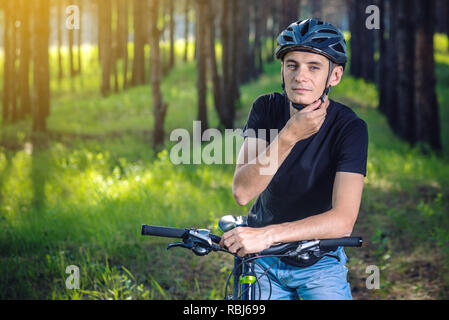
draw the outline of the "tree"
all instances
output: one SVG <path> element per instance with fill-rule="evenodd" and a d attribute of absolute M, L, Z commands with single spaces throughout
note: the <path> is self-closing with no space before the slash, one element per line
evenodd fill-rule
<path fill-rule="evenodd" d="M 411 108 L 414 103 L 414 97 L 413 93 L 414 85 L 414 64 L 415 60 L 414 49 L 414 29 L 415 23 L 412 18 L 414 8 L 408 0 L 397 0 L 398 12 L 396 22 L 397 42 L 396 40 L 397 63 L 397 94 L 398 98 L 396 102 L 396 123 L 395 132 L 407 141 L 411 141 L 414 127 L 410 125 L 413 123 Z"/>
<path fill-rule="evenodd" d="M 117 39 L 118 45 L 117 43 L 118 49 L 118 56 L 122 59 L 123 63 L 123 87 L 125 90 L 128 86 L 128 4 L 127 0 L 118 0 L 117 34 L 118 40 Z"/>
<path fill-rule="evenodd" d="M 374 31 L 366 28 L 365 23 L 365 8 L 369 5 L 369 1 L 365 0 L 352 0 L 348 2 L 350 6 L 349 11 L 349 22 L 351 34 L 350 42 L 351 48 L 350 73 L 355 77 L 362 78 L 368 81 L 375 81 L 374 42 Z"/>
<path fill-rule="evenodd" d="M 30 69 L 31 49 L 30 44 L 31 34 L 29 21 L 30 19 L 30 10 L 29 6 L 24 2 L 27 0 L 21 0 L 20 3 L 21 12 L 20 37 L 20 103 L 21 107 L 20 111 L 19 118 L 22 118 L 26 115 L 31 113 L 31 103 L 30 90 L 29 77 Z"/>
<path fill-rule="evenodd" d="M 103 96 L 109 95 L 110 90 L 110 82 L 112 62 L 112 58 L 111 54 L 112 48 L 112 29 L 111 24 L 112 8 L 110 0 L 99 0 L 99 45 L 101 49 L 100 52 L 100 59 L 102 70 L 101 92 Z"/>
<path fill-rule="evenodd" d="M 197 34 L 198 38 L 196 39 L 197 51 L 197 81 L 198 103 L 198 113 L 197 118 L 201 124 L 201 134 L 208 128 L 206 95 L 207 93 L 207 47 L 208 39 L 206 30 L 208 25 L 207 14 L 210 10 L 210 4 L 209 0 L 196 0 L 196 14 Z"/>
<path fill-rule="evenodd" d="M 433 42 L 435 11 L 435 0 L 430 0 L 423 2 L 418 0 L 414 0 L 415 12 L 416 13 L 414 23 L 416 29 L 415 34 L 415 65 L 414 70 L 415 74 L 414 93 L 414 107 L 411 113 L 414 117 L 415 129 L 415 133 L 412 139 L 412 143 L 419 141 L 427 142 L 431 147 L 437 150 L 441 150 L 440 129 L 437 97 L 435 91 L 435 85 L 436 83 L 434 69 L 434 47 Z"/>
<path fill-rule="evenodd" d="M 184 58 L 184 62 L 187 62 L 188 58 L 189 38 L 189 10 L 190 0 L 185 0 L 184 17 L 185 15 L 185 33 L 184 37 L 185 39 Z"/>
<path fill-rule="evenodd" d="M 174 8 L 174 0 L 169 0 L 168 7 L 170 19 L 169 27 L 170 41 L 169 62 L 169 70 L 173 68 L 175 61 L 174 47 L 175 43 L 174 44 L 175 36 L 175 29 Z"/>
<path fill-rule="evenodd" d="M 62 1 L 56 1 L 56 6 L 57 24 L 56 28 L 57 32 L 57 44 L 58 66 L 58 80 L 61 81 L 63 77 L 63 73 L 62 52 L 62 38 L 63 22 L 62 15 L 63 17 L 62 8 Z"/>
<path fill-rule="evenodd" d="M 217 5 L 217 3 L 210 0 L 210 10 L 206 11 L 207 17 L 207 24 L 206 31 L 208 32 L 208 36 L 206 36 L 208 40 L 209 61 L 209 65 L 211 72 L 211 78 L 213 87 L 214 103 L 216 110 L 220 120 L 220 124 L 224 124 L 226 120 L 225 119 L 222 100 L 222 82 L 221 77 L 218 72 L 216 57 L 215 46 L 215 31 L 216 27 L 215 24 L 216 16 L 215 12 L 218 12 L 217 7 L 213 4 Z"/>
<path fill-rule="evenodd" d="M 156 151 L 164 142 L 164 122 L 167 110 L 167 104 L 164 103 L 162 93 L 160 87 L 162 75 L 160 53 L 160 47 L 159 43 L 160 39 L 160 31 L 158 27 L 159 0 L 151 0 L 151 8 L 149 13 L 150 29 L 150 81 L 152 90 L 154 113 L 154 126 L 153 147 Z"/>
<path fill-rule="evenodd" d="M 10 109 L 11 101 L 14 97 L 12 86 L 14 82 L 13 75 L 14 77 L 13 68 L 13 54 L 11 48 L 12 43 L 11 38 L 12 38 L 13 20 L 11 17 L 12 5 L 11 1 L 3 0 L 2 4 L 4 9 L 5 24 L 4 29 L 4 39 L 3 37 L 5 55 L 4 59 L 3 88 L 3 100 L 2 117 L 3 123 L 10 122 Z"/>
<path fill-rule="evenodd" d="M 144 50 L 145 44 L 145 34 L 146 36 L 145 28 L 146 24 L 145 23 L 146 19 L 144 15 L 145 15 L 145 1 L 139 0 L 133 0 L 133 15 L 134 37 L 134 57 L 132 69 L 132 85 L 139 85 L 145 83 L 145 54 Z"/>
<path fill-rule="evenodd" d="M 50 108 L 50 84 L 49 61 L 49 51 L 48 53 L 50 31 L 49 0 L 33 0 L 34 9 L 33 30 L 34 30 L 33 37 L 33 45 L 34 75 L 35 103 L 32 128 L 34 132 L 40 131 L 38 132 L 46 131 L 46 119 L 49 114 Z"/>

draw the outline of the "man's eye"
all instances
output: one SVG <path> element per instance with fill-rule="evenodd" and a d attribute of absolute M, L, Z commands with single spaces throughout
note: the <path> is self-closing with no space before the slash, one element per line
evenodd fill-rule
<path fill-rule="evenodd" d="M 313 71 L 319 70 L 319 67 L 313 66 L 312 66 L 309 68 Z"/>
<path fill-rule="evenodd" d="M 296 65 L 292 64 L 287 65 L 287 67 L 291 69 L 297 68 L 296 67 Z"/>

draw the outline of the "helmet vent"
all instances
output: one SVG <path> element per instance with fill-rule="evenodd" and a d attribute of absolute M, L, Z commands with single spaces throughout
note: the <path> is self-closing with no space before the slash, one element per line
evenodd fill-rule
<path fill-rule="evenodd" d="M 338 33 L 336 31 L 328 29 L 323 29 L 316 32 L 319 33 L 329 33 L 333 34 L 338 35 Z"/>
<path fill-rule="evenodd" d="M 309 22 L 307 22 L 303 27 L 301 30 L 301 35 L 303 36 L 308 32 L 309 28 Z"/>
<path fill-rule="evenodd" d="M 318 43 L 320 43 L 327 40 L 329 38 L 315 38 L 311 41 Z"/>
<path fill-rule="evenodd" d="M 290 36 L 285 35 L 283 36 L 284 40 L 289 42 L 293 41 L 293 38 Z"/>
<path fill-rule="evenodd" d="M 288 27 L 287 30 L 292 32 L 293 30 L 293 28 L 292 27 Z"/>
<path fill-rule="evenodd" d="M 344 48 L 340 45 L 342 44 L 338 43 L 334 45 L 333 44 L 332 48 L 341 53 L 344 53 Z"/>

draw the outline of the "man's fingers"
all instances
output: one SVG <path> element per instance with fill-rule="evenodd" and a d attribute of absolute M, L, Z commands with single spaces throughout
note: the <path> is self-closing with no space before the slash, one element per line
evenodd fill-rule
<path fill-rule="evenodd" d="M 318 100 L 313 103 L 307 106 L 299 112 L 310 112 L 316 110 L 321 104 L 321 100 Z"/>

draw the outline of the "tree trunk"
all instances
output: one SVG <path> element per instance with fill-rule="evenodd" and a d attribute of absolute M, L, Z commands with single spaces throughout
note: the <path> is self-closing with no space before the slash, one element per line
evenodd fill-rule
<path fill-rule="evenodd" d="M 62 9 L 63 9 L 62 3 L 61 1 L 57 1 L 57 7 L 56 5 L 57 15 L 57 27 L 56 25 L 57 33 L 57 44 L 58 66 L 58 80 L 61 81 L 63 77 L 63 72 L 62 51 L 62 35 L 63 21 L 62 16 L 63 18 L 63 13 Z"/>
<path fill-rule="evenodd" d="M 34 69 L 35 103 L 35 107 L 32 128 L 34 132 L 41 132 L 46 131 L 46 118 L 49 114 L 50 102 L 50 90 L 49 55 L 48 51 L 49 45 L 50 27 L 49 23 L 50 19 L 49 10 L 50 7 L 49 0 L 33 0 L 34 8 L 34 31 L 33 35 L 34 43 L 33 49 Z"/>
<path fill-rule="evenodd" d="M 169 26 L 170 42 L 169 63 L 169 70 L 173 68 L 175 63 L 175 31 L 174 10 L 174 0 L 169 0 L 169 5 L 168 3 L 169 9 L 170 21 Z"/>
<path fill-rule="evenodd" d="M 214 6 L 215 2 L 209 0 L 211 8 L 207 14 L 207 27 L 206 29 L 209 33 L 208 39 L 209 39 L 208 47 L 209 55 L 209 64 L 211 71 L 211 76 L 213 88 L 214 100 L 214 105 L 220 120 L 220 124 L 225 125 L 225 116 L 223 111 L 222 96 L 221 78 L 219 74 L 216 60 L 215 43 L 215 19 L 216 17 L 215 12 L 218 12 Z"/>
<path fill-rule="evenodd" d="M 223 110 L 225 122 L 225 128 L 233 128 L 233 102 L 231 94 L 230 95 L 231 89 L 231 80 L 229 71 L 231 67 L 231 62 L 230 57 L 231 53 L 230 46 L 230 41 L 231 39 L 229 29 L 230 4 L 232 0 L 223 0 L 222 3 L 221 33 L 222 51 L 222 91 Z"/>
<path fill-rule="evenodd" d="M 206 30 L 208 25 L 207 14 L 210 11 L 209 0 L 196 0 L 196 20 L 198 28 L 198 39 L 196 40 L 198 57 L 197 58 L 197 81 L 198 103 L 198 113 L 197 118 L 201 124 L 201 134 L 208 128 L 207 113 L 207 104 L 206 100 L 207 92 L 207 42 L 208 40 Z"/>
<path fill-rule="evenodd" d="M 149 20 L 151 25 L 150 40 L 150 79 L 152 91 L 154 110 L 154 127 L 153 148 L 156 150 L 162 146 L 164 142 L 164 122 L 167 110 L 167 105 L 163 100 L 162 93 L 160 87 L 162 74 L 160 56 L 160 48 L 159 44 L 160 38 L 160 31 L 157 25 L 159 9 L 159 0 L 151 0 L 151 9 L 149 13 Z"/>
<path fill-rule="evenodd" d="M 123 63 L 123 87 L 125 90 L 128 86 L 128 26 L 128 4 L 127 0 L 118 0 L 118 16 L 117 20 L 118 38 L 119 36 L 118 43 L 118 50 L 119 54 L 122 59 Z"/>
<path fill-rule="evenodd" d="M 144 1 L 140 0 L 133 0 L 133 9 L 134 41 L 134 57 L 132 71 L 132 84 L 136 85 L 145 84 L 145 54 L 144 50 L 145 42 L 144 15 L 145 13 L 144 9 L 145 7 Z"/>
<path fill-rule="evenodd" d="M 379 6 L 380 12 L 382 12 L 380 24 L 380 29 L 378 34 L 379 38 L 379 76 L 378 80 L 379 94 L 379 103 L 378 110 L 383 113 L 385 113 L 387 108 L 386 103 L 386 96 L 388 89 L 389 89 L 387 85 L 390 74 L 390 70 L 387 63 L 388 59 L 386 32 L 385 31 L 386 23 L 386 19 L 390 13 L 386 9 L 386 0 L 379 0 Z"/>
<path fill-rule="evenodd" d="M 5 0 L 3 1 L 4 11 L 4 15 L 5 19 L 3 43 L 5 55 L 4 60 L 3 86 L 4 86 L 3 98 L 2 119 L 3 123 L 6 123 L 10 121 L 10 102 L 12 98 L 11 85 L 14 82 L 12 70 L 11 33 L 12 34 L 13 23 L 11 17 L 12 5 L 10 1 Z"/>
<path fill-rule="evenodd" d="M 238 71 L 241 67 L 241 53 L 240 55 L 241 50 L 239 40 L 239 36 L 241 21 L 242 15 L 241 17 L 240 6 L 243 5 L 247 5 L 237 0 L 231 0 L 231 12 L 234 12 L 231 16 L 230 23 L 231 27 L 230 30 L 231 36 L 230 59 L 231 57 L 229 73 L 230 72 L 229 78 L 231 82 L 230 90 L 231 102 L 231 106 L 232 118 L 234 121 L 235 115 L 235 105 L 236 101 L 240 98 L 240 94 L 239 89 L 241 80 L 240 79 L 240 74 Z"/>
<path fill-rule="evenodd" d="M 397 109 L 398 93 L 397 89 L 398 83 L 397 76 L 397 63 L 398 59 L 397 48 L 397 28 L 398 6 L 398 1 L 387 1 L 388 7 L 387 9 L 389 13 L 389 36 L 386 45 L 386 57 L 385 62 L 388 72 L 385 77 L 386 81 L 385 104 L 385 109 L 388 122 L 394 132 L 397 125 Z"/>
<path fill-rule="evenodd" d="M 77 74 L 81 74 L 82 70 L 82 27 L 83 25 L 82 18 L 83 0 L 78 0 L 78 3 L 80 15 L 80 19 L 79 24 L 80 28 L 77 31 L 77 40 L 78 52 L 77 59 L 78 57 L 77 65 L 78 63 L 78 68 L 76 71 Z"/>
<path fill-rule="evenodd" d="M 184 36 L 185 40 L 184 57 L 184 62 L 187 62 L 188 58 L 189 39 L 189 10 L 190 0 L 185 0 L 185 32 Z"/>
<path fill-rule="evenodd" d="M 415 134 L 411 140 L 413 144 L 418 141 L 424 141 L 430 144 L 431 147 L 437 150 L 441 150 L 439 112 L 437 99 L 435 91 L 434 54 L 433 36 L 434 32 L 435 4 L 434 0 L 429 0 L 425 2 L 415 0 L 414 3 L 416 15 L 413 22 L 416 28 L 415 35 L 415 65 L 414 69 L 415 75 L 414 106 L 414 110 L 409 112 L 414 116 L 415 124 Z"/>
<path fill-rule="evenodd" d="M 29 83 L 30 61 L 31 52 L 30 43 L 31 36 L 30 27 L 29 20 L 30 22 L 30 11 L 29 6 L 24 2 L 27 0 L 21 0 L 20 4 L 22 9 L 20 32 L 20 97 L 21 109 L 19 117 L 22 118 L 26 115 L 31 114 L 31 108 L 30 87 Z"/>
<path fill-rule="evenodd" d="M 398 4 L 398 14 L 397 21 L 398 25 L 397 32 L 397 42 L 396 40 L 398 58 L 397 63 L 397 75 L 398 79 L 397 86 L 397 93 L 398 97 L 397 104 L 397 127 L 395 131 L 403 138 L 407 141 L 411 141 L 413 134 L 412 106 L 414 105 L 414 72 L 413 68 L 415 60 L 414 51 L 414 33 L 413 8 L 409 0 L 397 0 Z"/>
<path fill-rule="evenodd" d="M 74 29 L 67 29 L 68 35 L 68 44 L 69 56 L 70 76 L 73 77 L 76 75 L 76 71 L 74 65 L 74 56 L 73 52 L 74 38 Z M 71 1 L 68 1 L 68 2 L 64 4 L 69 5 L 71 4 Z"/>
<path fill-rule="evenodd" d="M 102 27 L 101 26 L 102 33 L 101 38 L 101 59 L 102 73 L 101 92 L 103 96 L 107 96 L 110 92 L 110 80 L 111 76 L 112 56 L 111 54 L 112 50 L 112 32 L 111 21 L 112 9 L 110 0 L 99 0 L 99 12 L 100 16 L 99 23 Z"/>

